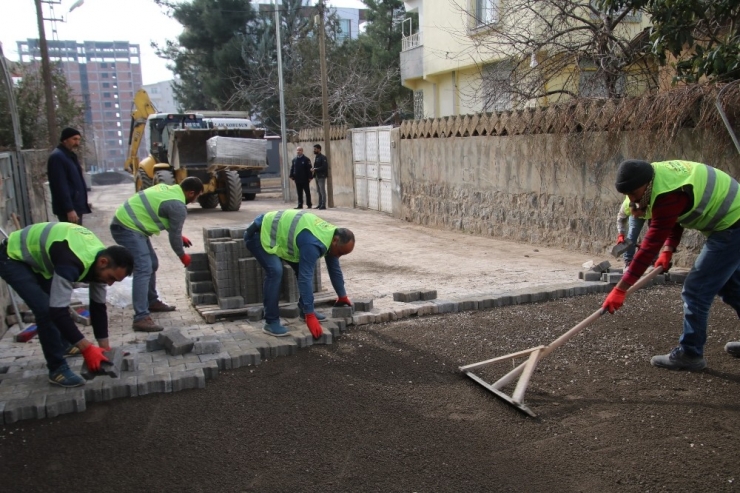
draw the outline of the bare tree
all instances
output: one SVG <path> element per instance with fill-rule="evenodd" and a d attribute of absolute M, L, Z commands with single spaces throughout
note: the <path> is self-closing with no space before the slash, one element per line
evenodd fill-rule
<path fill-rule="evenodd" d="M 481 100 L 484 108 L 490 111 L 508 109 L 534 104 L 546 104 L 576 97 L 597 98 L 618 98 L 655 91 L 658 87 L 658 75 L 655 60 L 651 57 L 647 31 L 640 28 L 640 16 L 625 9 L 617 13 L 607 14 L 596 8 L 596 2 L 587 0 L 478 0 L 473 2 L 473 10 L 461 12 L 468 27 L 466 32 L 456 34 L 465 38 L 469 49 L 458 55 L 461 60 L 476 60 L 481 74 L 481 85 L 469 89 L 470 93 Z M 483 64 L 480 60 L 495 60 Z"/>

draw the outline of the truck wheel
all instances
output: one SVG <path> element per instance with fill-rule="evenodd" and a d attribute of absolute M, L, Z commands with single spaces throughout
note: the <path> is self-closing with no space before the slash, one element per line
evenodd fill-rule
<path fill-rule="evenodd" d="M 224 170 L 218 172 L 218 188 L 220 191 L 218 195 L 218 200 L 223 211 L 239 211 L 242 199 L 242 187 L 241 180 L 237 171 L 229 170 Z"/>
<path fill-rule="evenodd" d="M 205 195 L 200 195 L 197 200 L 203 209 L 211 209 L 216 207 L 219 203 L 219 199 L 218 194 L 210 193 Z"/>
<path fill-rule="evenodd" d="M 156 184 L 175 185 L 175 178 L 173 172 L 169 170 L 159 170 L 155 172 L 155 176 L 154 183 Z"/>
<path fill-rule="evenodd" d="M 135 181 L 135 188 L 136 192 L 144 190 L 152 186 L 153 182 L 152 181 L 143 169 L 139 169 L 138 172 L 137 177 Z"/>
<path fill-rule="evenodd" d="M 256 196 L 256 193 L 246 193 L 244 194 L 243 195 L 243 199 L 249 201 L 255 200 Z"/>

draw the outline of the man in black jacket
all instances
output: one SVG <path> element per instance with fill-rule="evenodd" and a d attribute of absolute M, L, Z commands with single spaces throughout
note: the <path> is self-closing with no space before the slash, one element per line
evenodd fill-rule
<path fill-rule="evenodd" d="M 326 209 L 326 180 L 328 176 L 328 162 L 325 156 L 321 152 L 321 145 L 315 143 L 313 151 L 315 155 L 313 170 L 314 176 L 316 179 L 317 189 L 319 197 L 319 202 L 318 209 Z"/>
<path fill-rule="evenodd" d="M 67 127 L 62 131 L 59 145 L 50 155 L 47 162 L 47 169 L 52 201 L 52 211 L 57 217 L 60 222 L 68 222 L 82 225 L 82 216 L 92 212 L 88 203 L 87 188 L 79 161 L 74 151 L 78 149 L 81 141 L 81 134 L 77 129 Z"/>
<path fill-rule="evenodd" d="M 298 204 L 297 209 L 303 209 L 303 194 L 305 191 L 307 208 L 312 208 L 312 202 L 309 184 L 313 177 L 311 172 L 312 167 L 310 159 L 304 155 L 302 146 L 296 148 L 297 155 L 293 158 L 289 178 L 294 180 L 298 197 Z"/>

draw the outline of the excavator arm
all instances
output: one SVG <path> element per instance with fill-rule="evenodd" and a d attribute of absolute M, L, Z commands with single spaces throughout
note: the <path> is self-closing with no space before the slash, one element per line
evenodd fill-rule
<path fill-rule="evenodd" d="M 135 175 L 136 175 L 139 165 L 138 152 L 141 141 L 146 127 L 147 119 L 151 114 L 155 114 L 156 110 L 147 93 L 144 89 L 140 89 L 135 95 L 133 103 L 131 123 L 129 139 L 129 150 L 128 157 L 125 163 L 125 169 Z"/>

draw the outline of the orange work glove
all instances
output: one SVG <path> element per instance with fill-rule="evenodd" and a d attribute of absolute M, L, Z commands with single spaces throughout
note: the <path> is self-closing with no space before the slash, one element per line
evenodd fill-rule
<path fill-rule="evenodd" d="M 315 339 L 319 339 L 322 336 L 323 332 L 322 328 L 315 314 L 316 313 L 309 313 L 305 315 L 306 324 Z"/>
<path fill-rule="evenodd" d="M 92 344 L 82 351 L 82 354 L 87 365 L 89 370 L 93 372 L 97 372 L 100 368 L 102 362 L 109 362 L 109 360 L 104 354 L 104 350 L 101 348 Z"/>
<path fill-rule="evenodd" d="M 191 261 L 191 257 L 189 254 L 185 253 L 179 258 L 184 266 L 187 267 L 190 265 Z"/>
<path fill-rule="evenodd" d="M 672 252 L 668 251 L 661 251 L 658 258 L 654 264 L 654 268 L 661 267 L 663 268 L 663 272 L 667 272 L 671 266 Z"/>
<path fill-rule="evenodd" d="M 192 246 L 192 242 L 185 236 L 183 235 L 182 237 L 183 247 L 190 247 Z"/>
<path fill-rule="evenodd" d="M 617 245 L 625 242 L 625 237 L 623 233 L 619 233 L 618 238 L 616 243 Z"/>
<path fill-rule="evenodd" d="M 352 306 L 352 304 L 350 300 L 347 296 L 342 296 L 344 297 L 340 297 L 335 301 L 334 305 L 335 307 Z"/>
<path fill-rule="evenodd" d="M 605 300 L 602 306 L 602 308 L 608 311 L 613 314 L 617 310 L 623 305 L 626 295 L 626 291 L 617 287 L 614 287 Z"/>

